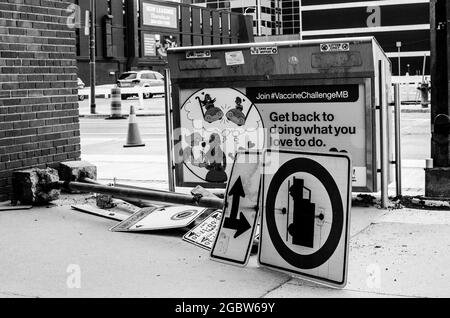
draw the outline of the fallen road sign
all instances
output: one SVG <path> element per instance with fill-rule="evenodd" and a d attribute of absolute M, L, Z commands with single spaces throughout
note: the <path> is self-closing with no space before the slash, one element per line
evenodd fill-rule
<path fill-rule="evenodd" d="M 110 210 L 103 209 L 93 206 L 89 204 L 84 204 L 82 205 L 75 205 L 71 206 L 74 210 L 94 215 L 114 220 L 118 221 L 122 221 L 125 220 L 131 216 L 133 214 L 117 208 L 109 209 Z"/>
<path fill-rule="evenodd" d="M 219 228 L 222 216 L 222 210 L 214 212 L 199 224 L 190 231 L 184 235 L 183 240 L 190 243 L 207 250 L 211 250 L 213 244 L 218 230 Z"/>
<path fill-rule="evenodd" d="M 211 259 L 218 261 L 235 265 L 245 266 L 248 262 L 255 233 L 256 225 L 258 221 L 258 208 L 260 196 L 260 187 L 261 181 L 260 164 L 261 152 L 238 152 L 235 161 L 227 188 L 225 199 L 225 206 L 220 227 L 215 240 L 211 253 Z"/>
<path fill-rule="evenodd" d="M 208 210 L 208 209 L 192 206 L 170 206 L 172 207 L 154 208 L 148 208 L 142 209 L 109 230 L 116 232 L 134 232 L 171 229 L 182 228 L 190 225 L 202 214 Z"/>
<path fill-rule="evenodd" d="M 347 276 L 351 189 L 351 159 L 347 154 L 337 153 L 314 153 L 268 150 L 264 154 L 263 160 L 265 163 L 276 162 L 279 168 L 275 169 L 265 166 L 262 184 L 262 225 L 260 241 L 259 260 L 260 265 L 290 273 L 305 279 L 330 286 L 343 288 L 346 284 Z"/>

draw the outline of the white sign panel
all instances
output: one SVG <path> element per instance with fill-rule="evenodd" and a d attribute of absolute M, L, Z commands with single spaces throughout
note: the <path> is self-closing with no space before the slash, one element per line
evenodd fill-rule
<path fill-rule="evenodd" d="M 278 54 L 278 49 L 275 45 L 274 47 L 251 47 L 250 50 L 250 54 L 253 55 L 271 55 Z"/>
<path fill-rule="evenodd" d="M 364 84 L 344 84 L 342 85 L 320 85 L 298 86 L 266 87 L 247 88 L 246 95 L 255 105 L 261 115 L 264 126 L 272 134 L 279 134 L 278 138 L 274 139 L 270 145 L 266 144 L 267 148 L 279 147 L 285 149 L 300 149 L 304 151 L 310 151 L 350 153 L 354 166 L 352 173 L 353 187 L 365 187 L 367 183 L 367 176 L 366 158 L 367 154 L 366 141 L 366 94 Z"/>
<path fill-rule="evenodd" d="M 207 209 L 193 206 L 170 206 L 172 207 L 142 209 L 125 220 L 112 228 L 111 231 L 118 232 L 133 232 L 170 229 L 181 228 L 186 227 L 193 223 L 201 214 L 207 211 Z"/>
<path fill-rule="evenodd" d="M 236 151 L 241 150 L 259 151 L 265 148 L 276 148 L 311 151 L 346 153 L 351 154 L 354 167 L 352 171 L 352 187 L 367 187 L 367 156 L 366 97 L 368 93 L 365 84 L 355 84 L 315 85 L 302 86 L 226 88 L 182 89 L 180 95 L 180 110 L 181 142 L 176 145 L 178 153 L 183 154 L 178 163 L 182 166 L 177 177 L 190 184 L 226 184 L 229 176 Z"/>
<path fill-rule="evenodd" d="M 186 59 L 198 59 L 211 58 L 211 51 L 209 50 L 199 50 L 195 51 L 190 51 L 186 52 Z"/>
<path fill-rule="evenodd" d="M 348 155 L 329 153 L 319 154 L 283 151 L 274 151 L 268 150 L 264 155 L 264 169 L 262 197 L 263 206 L 259 256 L 259 263 L 264 266 L 298 275 L 302 278 L 335 287 L 345 287 L 347 278 L 347 272 L 351 194 L 351 160 Z"/>
<path fill-rule="evenodd" d="M 241 65 L 245 64 L 245 61 L 244 56 L 242 51 L 234 51 L 232 52 L 227 52 L 225 53 L 225 57 L 226 65 L 228 66 Z"/>
<path fill-rule="evenodd" d="M 349 51 L 350 49 L 350 44 L 348 43 L 324 43 L 320 45 L 320 48 L 321 52 L 330 52 Z"/>
<path fill-rule="evenodd" d="M 177 7 L 157 5 L 156 4 L 143 2 L 143 24 L 147 26 L 152 26 L 157 27 L 177 29 L 178 27 L 178 16 Z"/>
<path fill-rule="evenodd" d="M 231 177 L 229 182 L 225 199 L 226 204 L 222 218 L 221 225 L 216 237 L 214 245 L 211 252 L 211 258 L 217 261 L 244 266 L 247 264 L 249 258 L 258 220 L 258 207 L 260 196 L 260 183 L 261 179 L 260 162 L 260 153 L 242 152 L 237 154 Z"/>
<path fill-rule="evenodd" d="M 154 34 L 143 33 L 144 45 L 144 56 L 155 56 L 157 55 L 156 48 L 156 35 Z"/>
<path fill-rule="evenodd" d="M 184 235 L 183 240 L 190 243 L 202 248 L 209 250 L 211 250 L 213 244 L 217 233 L 220 226 L 222 215 L 221 211 L 214 212 L 194 228 L 190 231 Z"/>

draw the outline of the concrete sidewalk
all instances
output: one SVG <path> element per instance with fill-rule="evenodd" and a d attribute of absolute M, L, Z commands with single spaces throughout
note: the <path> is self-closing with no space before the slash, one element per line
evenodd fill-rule
<path fill-rule="evenodd" d="M 268 297 L 449 297 L 450 291 L 450 213 L 442 211 L 394 210 L 354 207 L 352 211 L 348 286 L 343 290 L 334 290 L 292 278 L 288 275 L 259 267 L 255 256 L 251 257 L 249 266 L 241 268 L 210 261 L 208 252 L 181 240 L 186 230 L 167 231 L 142 234 L 114 233 L 107 230 L 118 222 L 70 210 L 69 204 L 76 202 L 84 202 L 87 198 L 78 195 L 65 198 L 48 207 L 37 208 L 27 211 L 4 212 L 0 213 L 0 231 L 2 235 L 0 242 L 0 297 L 167 297 L 171 298 L 192 297 L 223 297 L 227 298 Z M 74 269 L 80 269 L 81 288 L 69 288 Z"/>

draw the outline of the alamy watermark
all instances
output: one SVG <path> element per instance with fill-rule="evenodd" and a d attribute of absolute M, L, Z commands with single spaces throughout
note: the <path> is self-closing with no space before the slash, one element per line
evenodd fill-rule
<path fill-rule="evenodd" d="M 81 269 L 80 265 L 75 264 L 71 264 L 67 267 L 66 272 L 69 274 L 66 280 L 66 285 L 68 289 L 80 289 L 81 287 Z"/>

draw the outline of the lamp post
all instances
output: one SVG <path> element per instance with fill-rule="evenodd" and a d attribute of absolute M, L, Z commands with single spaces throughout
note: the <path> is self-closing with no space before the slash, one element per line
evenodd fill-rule
<path fill-rule="evenodd" d="M 261 13 L 262 15 L 261 6 L 261 0 L 256 0 L 257 14 L 257 35 L 260 36 L 262 35 L 261 28 Z"/>
<path fill-rule="evenodd" d="M 401 56 L 400 58 L 401 50 L 402 42 L 398 41 L 397 43 L 396 41 L 396 45 L 398 49 L 398 76 L 401 76 Z"/>

